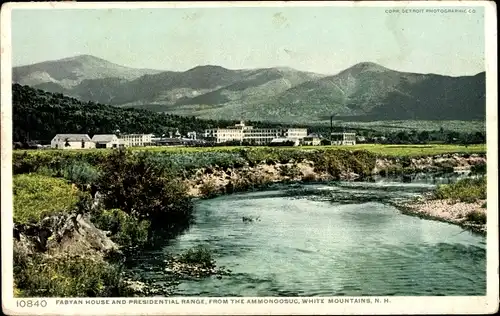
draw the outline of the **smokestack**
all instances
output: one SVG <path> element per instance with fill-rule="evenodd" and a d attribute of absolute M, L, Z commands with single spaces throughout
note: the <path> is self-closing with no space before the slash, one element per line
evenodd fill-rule
<path fill-rule="evenodd" d="M 330 118 L 330 140 L 332 140 L 333 126 L 333 119 L 334 115 L 333 114 Z"/>

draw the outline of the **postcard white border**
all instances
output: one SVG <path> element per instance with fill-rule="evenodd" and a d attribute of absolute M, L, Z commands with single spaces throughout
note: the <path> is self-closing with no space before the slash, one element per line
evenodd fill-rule
<path fill-rule="evenodd" d="M 70 2 L 3 3 L 1 10 L 1 189 L 2 233 L 2 306 L 4 313 L 12 315 L 30 314 L 45 315 L 101 315 L 106 314 L 137 315 L 163 315 L 167 314 L 184 315 L 211 315 L 288 314 L 447 314 L 464 314 L 493 313 L 497 311 L 499 302 L 498 245 L 498 210 L 497 187 L 498 180 L 497 99 L 497 33 L 496 6 L 495 2 L 479 1 L 412 1 L 404 2 L 388 1 L 366 2 L 362 1 L 316 2 L 311 1 L 303 2 L 177 2 L 173 3 L 157 2 L 120 2 L 108 3 L 104 2 L 80 3 Z M 11 67 L 12 61 L 11 38 L 11 9 L 101 9 L 122 8 L 126 9 L 145 8 L 188 8 L 245 7 L 297 7 L 295 6 L 380 7 L 431 7 L 436 8 L 473 6 L 484 7 L 485 21 L 485 56 L 487 103 L 486 125 L 487 129 L 488 189 L 487 260 L 487 296 L 472 297 L 378 297 L 383 302 L 384 298 L 388 298 L 391 303 L 373 304 L 351 303 L 335 304 L 209 304 L 202 305 L 192 304 L 167 305 L 149 304 L 103 305 L 56 305 L 56 298 L 43 299 L 47 303 L 47 307 L 23 308 L 17 306 L 22 299 L 13 299 L 12 246 L 12 148 Z M 127 301 L 141 298 L 122 298 Z M 203 298 L 207 301 L 215 298 Z"/>

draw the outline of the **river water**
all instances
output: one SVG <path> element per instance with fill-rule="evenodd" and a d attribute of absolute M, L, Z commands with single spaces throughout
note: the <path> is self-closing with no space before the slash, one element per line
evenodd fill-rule
<path fill-rule="evenodd" d="M 456 177 L 423 177 L 407 180 L 382 178 L 372 182 L 344 182 L 310 185 L 289 185 L 274 190 L 230 195 L 196 202 L 196 223 L 186 232 L 159 251 L 138 255 L 132 269 L 147 277 L 162 279 L 148 270 L 166 253 L 178 253 L 197 245 L 204 245 L 211 249 L 218 265 L 232 270 L 232 275 L 194 280 L 182 280 L 173 293 L 179 296 L 327 296 L 346 295 L 350 296 L 373 295 L 486 295 L 486 237 L 469 233 L 454 225 L 401 214 L 390 202 L 400 199 L 407 199 L 431 190 L 438 183 L 454 181 Z M 243 216 L 260 219 L 253 222 L 243 222 Z"/>

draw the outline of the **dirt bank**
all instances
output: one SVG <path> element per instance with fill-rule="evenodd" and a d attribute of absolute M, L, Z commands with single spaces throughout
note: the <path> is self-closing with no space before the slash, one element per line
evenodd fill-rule
<path fill-rule="evenodd" d="M 280 183 L 290 181 L 296 181 L 309 182 L 339 180 L 357 180 L 361 176 L 353 171 L 346 165 L 339 174 L 333 175 L 317 167 L 313 161 L 304 160 L 295 162 L 269 164 L 263 163 L 253 166 L 246 165 L 240 168 L 227 168 L 209 167 L 198 169 L 193 176 L 185 180 L 190 196 L 194 197 L 211 196 L 211 193 L 218 194 L 231 193 L 235 191 L 243 191 L 251 187 L 271 183 Z M 486 159 L 484 155 L 475 154 L 471 155 L 461 154 L 449 154 L 430 157 L 406 158 L 377 158 L 371 174 L 388 174 L 396 172 L 407 173 L 449 171 L 464 171 L 469 170 L 474 166 L 486 164 Z"/>
<path fill-rule="evenodd" d="M 445 170 L 448 171 L 456 171 L 467 170 L 475 166 L 486 164 L 486 158 L 485 154 L 446 154 L 433 156 L 408 158 L 410 157 L 398 158 L 389 157 L 383 158 L 377 158 L 373 172 L 374 174 L 397 172 L 436 172 Z"/>

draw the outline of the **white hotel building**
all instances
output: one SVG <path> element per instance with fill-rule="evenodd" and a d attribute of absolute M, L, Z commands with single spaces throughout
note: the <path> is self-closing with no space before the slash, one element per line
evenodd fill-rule
<path fill-rule="evenodd" d="M 238 124 L 225 128 L 209 129 L 205 130 L 204 137 L 207 139 L 211 139 L 217 143 L 222 143 L 230 141 L 244 141 L 259 145 L 269 144 L 273 139 L 280 138 L 285 138 L 296 141 L 300 141 L 307 136 L 307 128 L 254 128 L 251 126 L 246 126 L 243 121 Z"/>

